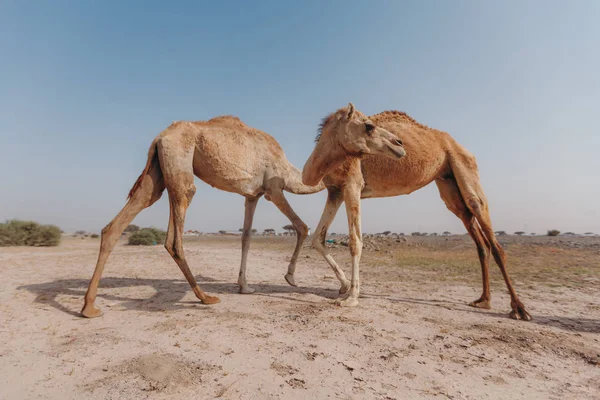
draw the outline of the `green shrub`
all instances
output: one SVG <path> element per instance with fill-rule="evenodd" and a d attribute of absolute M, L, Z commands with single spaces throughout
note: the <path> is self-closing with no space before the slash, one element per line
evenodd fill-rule
<path fill-rule="evenodd" d="M 152 228 L 143 228 L 139 230 L 134 232 L 129 238 L 128 243 L 130 245 L 151 245 L 164 244 L 166 237 L 166 232 L 162 230 L 156 228 L 150 227 Z"/>
<path fill-rule="evenodd" d="M 560 233 L 560 231 L 558 230 L 548 230 L 547 233 L 548 236 L 558 236 Z"/>
<path fill-rule="evenodd" d="M 127 226 L 127 228 L 123 232 L 130 233 L 136 232 L 140 230 L 140 227 L 136 225 L 132 224 L 131 224 Z"/>
<path fill-rule="evenodd" d="M 60 243 L 61 237 L 61 229 L 53 225 L 41 225 L 35 222 L 31 221 L 10 220 L 0 225 L 0 246 L 56 246 Z"/>
<path fill-rule="evenodd" d="M 97 234 L 92 234 L 91 237 L 92 238 L 94 239 L 99 238 L 99 235 Z"/>

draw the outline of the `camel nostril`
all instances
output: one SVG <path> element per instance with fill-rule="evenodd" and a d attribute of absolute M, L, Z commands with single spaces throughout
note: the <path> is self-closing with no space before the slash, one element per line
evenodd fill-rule
<path fill-rule="evenodd" d="M 400 139 L 396 139 L 395 142 L 395 144 L 399 146 L 403 146 L 403 143 Z"/>

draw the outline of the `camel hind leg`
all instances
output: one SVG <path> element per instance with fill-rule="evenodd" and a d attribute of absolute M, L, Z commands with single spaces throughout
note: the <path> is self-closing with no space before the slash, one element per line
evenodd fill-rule
<path fill-rule="evenodd" d="M 81 313 L 84 317 L 91 318 L 98 317 L 102 314 L 100 309 L 96 308 L 94 304 L 96 298 L 98 287 L 106 262 L 122 233 L 125 229 L 141 211 L 155 203 L 161 196 L 165 188 L 163 178 L 156 159 L 155 159 L 149 172 L 141 179 L 140 184 L 124 207 L 119 213 L 102 231 L 100 250 L 96 266 L 85 296 L 84 306 Z"/>
<path fill-rule="evenodd" d="M 298 216 L 291 207 L 281 190 L 274 190 L 269 193 L 269 198 L 277 207 L 290 221 L 296 230 L 297 236 L 296 245 L 289 264 L 287 273 L 284 278 L 292 286 L 296 286 L 294 275 L 297 261 L 300 252 L 304 241 L 308 235 L 308 227 Z"/>
<path fill-rule="evenodd" d="M 482 271 L 482 280 L 483 290 L 480 298 L 468 304 L 474 307 L 487 309 L 491 309 L 490 279 L 489 281 L 489 257 L 491 253 L 491 246 L 485 238 L 475 218 L 464 202 L 456 182 L 452 179 L 436 180 L 440 195 L 448 209 L 458 217 L 462 222 L 476 245 Z"/>
<path fill-rule="evenodd" d="M 499 267 L 502 274 L 511 298 L 511 306 L 512 310 L 510 314 L 511 318 L 519 320 L 532 320 L 531 316 L 526 310 L 524 305 L 518 297 L 506 269 L 506 259 L 504 251 L 497 240 L 493 230 L 486 197 L 480 183 L 476 164 L 473 158 L 465 158 L 463 162 L 459 162 L 455 160 L 451 161 L 452 170 L 459 187 L 464 202 L 468 208 L 475 217 L 480 226 L 484 236 L 491 246 L 492 253 L 495 261 Z"/>
<path fill-rule="evenodd" d="M 197 297 L 204 304 L 214 304 L 220 301 L 218 297 L 210 296 L 201 290 L 194 277 L 185 258 L 183 246 L 183 234 L 186 212 L 196 191 L 194 183 L 193 162 L 194 148 L 182 149 L 177 141 L 170 142 L 164 139 L 158 142 L 158 151 L 160 163 L 169 197 L 170 209 L 170 218 L 165 247 L 182 272 Z"/>

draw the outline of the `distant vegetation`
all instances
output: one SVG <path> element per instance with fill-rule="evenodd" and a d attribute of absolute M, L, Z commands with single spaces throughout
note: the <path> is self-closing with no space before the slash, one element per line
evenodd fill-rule
<path fill-rule="evenodd" d="M 558 230 L 548 230 L 547 233 L 548 236 L 558 236 L 560 233 L 560 231 Z"/>
<path fill-rule="evenodd" d="M 166 232 L 162 230 L 156 228 L 150 227 L 152 228 L 145 228 L 139 229 L 132 234 L 129 238 L 128 243 L 130 245 L 151 245 L 164 244 L 166 237 Z"/>
<path fill-rule="evenodd" d="M 136 225 L 132 224 L 130 224 L 125 228 L 124 232 L 128 233 L 132 233 L 136 232 L 140 230 L 140 227 Z"/>
<path fill-rule="evenodd" d="M 0 247 L 5 246 L 56 246 L 60 243 L 61 235 L 61 229 L 53 225 L 41 225 L 32 221 L 11 220 L 4 223 L 0 224 Z"/>
<path fill-rule="evenodd" d="M 495 235 L 499 236 L 503 236 L 507 234 L 506 233 L 505 231 L 497 231 L 496 230 Z"/>
<path fill-rule="evenodd" d="M 513 234 L 520 236 L 521 236 L 525 234 L 525 232 L 523 231 L 518 231 Z"/>

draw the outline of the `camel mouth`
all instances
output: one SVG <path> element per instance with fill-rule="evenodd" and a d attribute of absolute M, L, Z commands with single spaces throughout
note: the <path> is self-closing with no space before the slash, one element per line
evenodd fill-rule
<path fill-rule="evenodd" d="M 393 155 L 398 159 L 399 159 L 405 156 L 406 154 L 406 152 L 403 147 L 399 146 L 388 146 L 388 148 Z"/>

